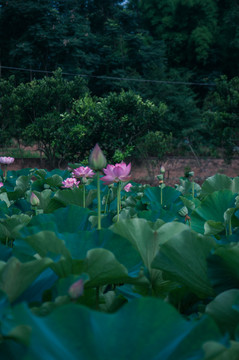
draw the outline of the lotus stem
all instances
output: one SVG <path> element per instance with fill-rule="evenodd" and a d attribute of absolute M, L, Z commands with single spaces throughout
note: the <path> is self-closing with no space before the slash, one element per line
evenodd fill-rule
<path fill-rule="evenodd" d="M 232 235 L 232 229 L 231 218 L 229 221 L 229 236 Z"/>
<path fill-rule="evenodd" d="M 118 182 L 117 187 L 117 223 L 119 220 L 120 204 L 121 202 L 121 184 L 122 183 Z"/>
<path fill-rule="evenodd" d="M 87 207 L 86 206 L 86 190 L 84 182 L 83 184 L 83 208 Z"/>
<path fill-rule="evenodd" d="M 110 188 L 108 188 L 107 197 L 106 195 L 105 205 L 104 214 L 106 214 L 108 202 L 109 200 Z"/>
<path fill-rule="evenodd" d="M 101 228 L 101 202 L 100 185 L 100 171 L 97 171 L 97 195 L 98 211 L 98 230 L 102 229 Z"/>

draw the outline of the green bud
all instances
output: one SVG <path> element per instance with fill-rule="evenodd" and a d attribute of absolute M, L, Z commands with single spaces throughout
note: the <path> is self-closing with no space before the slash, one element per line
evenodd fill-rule
<path fill-rule="evenodd" d="M 96 144 L 90 155 L 89 160 L 89 164 L 90 168 L 96 171 L 102 170 L 105 166 L 106 168 L 107 161 L 103 153 L 98 144 Z"/>
<path fill-rule="evenodd" d="M 31 205 L 34 206 L 38 206 L 40 202 L 39 198 L 32 192 L 31 194 L 30 201 Z"/>

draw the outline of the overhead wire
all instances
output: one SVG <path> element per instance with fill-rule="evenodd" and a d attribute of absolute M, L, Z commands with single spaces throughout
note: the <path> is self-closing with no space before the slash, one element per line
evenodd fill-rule
<path fill-rule="evenodd" d="M 69 76 L 75 76 L 92 78 L 101 79 L 124 81 L 145 82 L 150 83 L 169 84 L 182 85 L 203 86 L 216 86 L 216 84 L 214 83 L 191 82 L 182 81 L 164 80 L 160 80 L 144 79 L 140 78 L 140 79 L 135 78 L 115 77 L 117 76 L 96 75 L 82 74 L 74 73 L 62 72 L 62 75 Z M 33 73 L 37 73 L 54 74 L 54 71 L 43 70 L 14 67 L 5 66 L 1 65 L 0 68 L 5 69 L 21 71 L 25 71 Z"/>

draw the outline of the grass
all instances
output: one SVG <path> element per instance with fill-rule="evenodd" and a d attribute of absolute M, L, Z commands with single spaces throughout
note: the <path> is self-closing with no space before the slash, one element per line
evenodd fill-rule
<path fill-rule="evenodd" d="M 40 158 L 40 153 L 37 151 L 26 150 L 22 148 L 3 148 L 1 149 L 0 150 L 0 156 L 13 157 L 16 159 L 19 158 Z M 45 156 L 43 155 L 42 157 L 44 158 Z"/>

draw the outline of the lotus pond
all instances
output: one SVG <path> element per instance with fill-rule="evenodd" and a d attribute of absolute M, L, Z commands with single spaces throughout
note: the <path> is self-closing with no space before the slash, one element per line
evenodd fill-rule
<path fill-rule="evenodd" d="M 127 181 L 121 183 L 120 193 L 118 184 L 105 185 L 100 181 L 100 228 L 98 211 L 97 178 L 93 177 L 70 188 L 63 186 L 71 175 L 70 171 L 52 170 L 24 169 L 20 171 L 10 171 L 6 174 L 1 173 L 3 185 L 0 189 L 0 359 L 53 360 L 99 359 L 132 360 L 238 359 L 239 345 L 239 177 L 233 179 L 219 174 L 209 178 L 200 186 L 187 179 L 181 179 L 181 183 L 175 187 L 142 185 L 131 182 L 132 186 L 125 187 Z"/>

